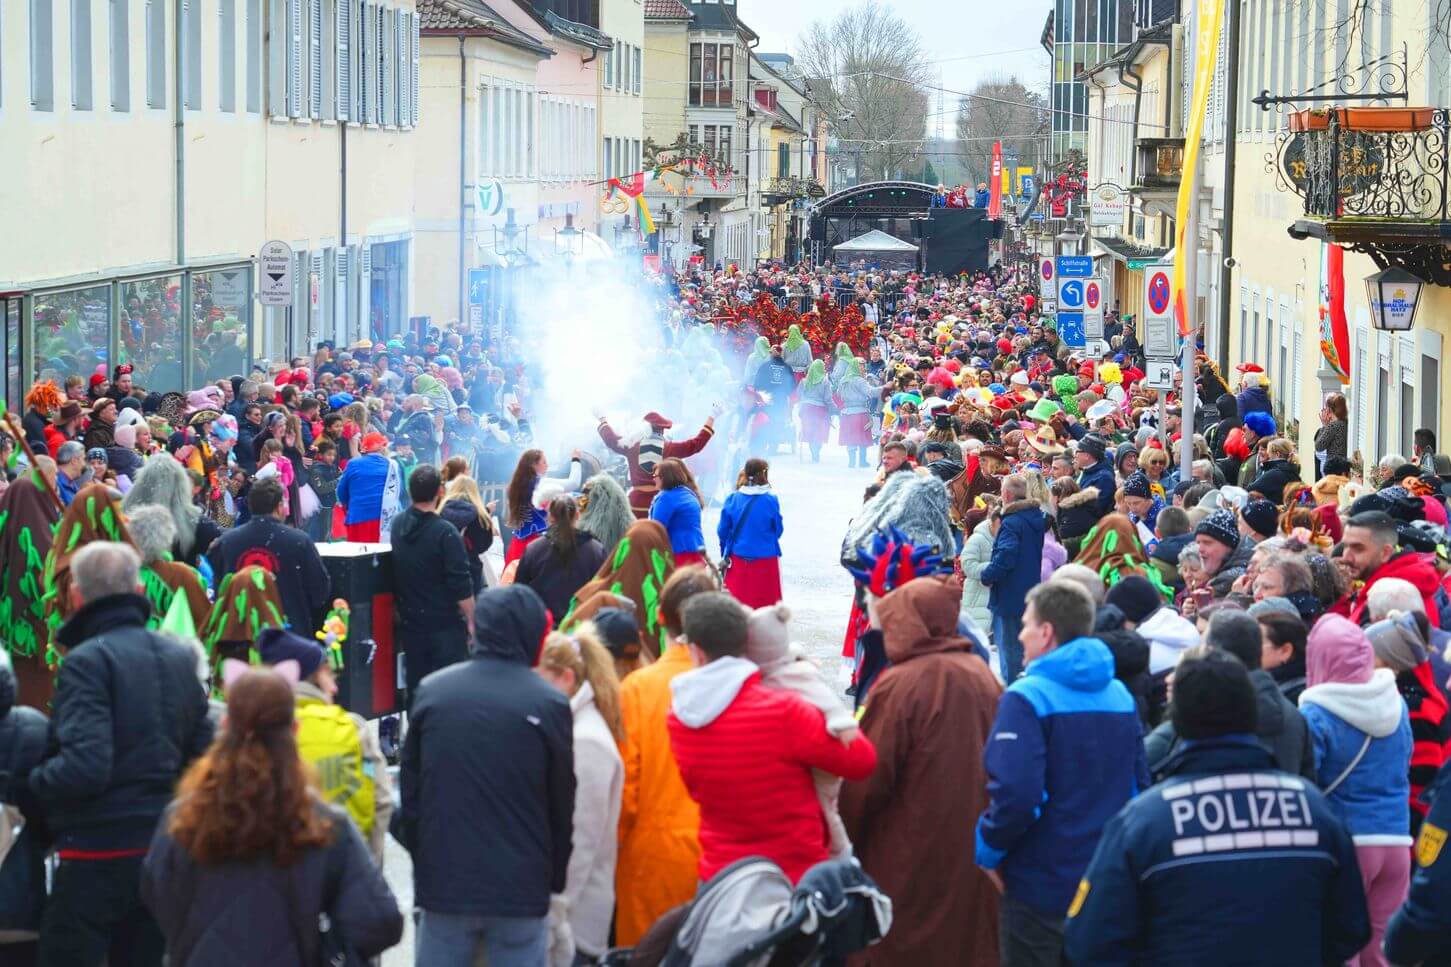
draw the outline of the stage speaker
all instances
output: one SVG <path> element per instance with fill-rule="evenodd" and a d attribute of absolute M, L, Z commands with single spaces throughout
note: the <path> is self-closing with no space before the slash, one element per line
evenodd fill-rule
<path fill-rule="evenodd" d="M 338 686 L 337 704 L 365 718 L 377 718 L 400 710 L 399 689 L 404 678 L 399 668 L 394 638 L 394 598 L 391 548 L 384 544 L 338 542 L 317 545 L 332 582 L 332 597 L 346 600 L 350 608 L 349 633 L 343 647 L 344 668 L 337 674 Z"/>

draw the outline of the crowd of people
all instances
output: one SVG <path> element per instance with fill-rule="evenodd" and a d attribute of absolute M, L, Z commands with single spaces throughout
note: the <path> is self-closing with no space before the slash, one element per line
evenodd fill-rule
<path fill-rule="evenodd" d="M 0 635 L 1 959 L 19 964 L 304 963 L 376 956 L 400 940 L 404 915 L 381 873 L 388 835 L 411 855 L 418 964 L 591 964 L 624 947 L 646 964 L 670 942 L 679 909 L 750 857 L 765 857 L 793 884 L 824 862 L 859 868 L 892 902 L 879 941 L 857 955 L 866 964 L 1421 963 L 1451 956 L 1451 878 L 1438 863 L 1451 816 L 1451 693 L 1451 566 L 1447 554 L 1451 463 L 1422 429 L 1413 459 L 1349 454 L 1344 397 L 1327 398 L 1312 458 L 1304 461 L 1263 371 L 1245 363 L 1230 384 L 1207 356 L 1197 362 L 1198 412 L 1147 386 L 1133 319 L 1109 313 L 1102 353 L 1066 345 L 1039 306 L 1034 273 L 1006 265 L 952 278 L 806 267 L 697 270 L 658 282 L 661 384 L 629 426 L 600 416 L 593 440 L 534 439 L 540 364 L 458 328 L 336 348 L 181 393 L 148 393 L 127 365 L 60 385 L 38 381 L 0 439 Z M 783 445 L 810 467 L 842 450 L 867 489 L 842 541 L 842 681 L 798 645 L 780 547 L 788 515 L 770 480 Z M 319 545 L 337 540 L 388 545 L 405 714 L 369 723 L 337 704 L 349 605 L 337 599 Z M 739 340 L 736 326 L 760 297 L 806 309 L 782 337 Z M 815 313 L 842 302 L 866 340 L 813 346 Z M 703 373 L 733 390 L 720 400 L 692 398 L 687 385 Z M 1186 468 L 1174 458 L 1186 433 L 1196 456 Z"/>

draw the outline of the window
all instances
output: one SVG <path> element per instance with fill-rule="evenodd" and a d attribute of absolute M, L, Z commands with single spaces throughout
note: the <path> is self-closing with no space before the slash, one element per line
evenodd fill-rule
<path fill-rule="evenodd" d="M 610 176 L 614 169 L 613 146 L 614 138 L 605 138 L 603 145 L 605 175 Z"/>
<path fill-rule="evenodd" d="M 92 91 L 92 29 L 90 0 L 72 0 L 70 8 L 71 18 L 71 47 L 70 51 L 71 67 L 71 95 L 73 108 L 77 110 L 91 110 L 93 106 Z"/>
<path fill-rule="evenodd" d="M 30 0 L 30 98 L 32 107 L 38 110 L 53 111 L 53 59 L 52 0 Z"/>
<path fill-rule="evenodd" d="M 302 0 L 286 0 L 287 73 L 286 80 L 286 115 L 293 118 L 301 117 L 303 113 L 302 90 L 304 76 L 302 60 L 305 51 L 303 38 L 304 22 L 302 6 Z"/>
<path fill-rule="evenodd" d="M 611 89 L 613 85 L 614 67 L 616 50 L 618 49 L 618 43 L 606 52 L 604 60 L 604 85 L 605 89 Z"/>
<path fill-rule="evenodd" d="M 58 387 L 63 385 L 65 377 L 72 374 L 87 375 L 99 364 L 106 361 L 112 315 L 110 285 L 102 285 L 88 288 L 40 294 L 33 297 L 33 320 L 36 331 L 56 332 L 56 342 L 47 352 L 47 359 L 58 365 L 38 364 L 38 379 L 53 379 Z M 154 309 L 159 330 L 165 306 L 163 299 L 154 303 L 141 305 L 136 314 L 143 322 Z"/>
<path fill-rule="evenodd" d="M 780 143 L 777 148 L 777 178 L 788 178 L 790 174 L 790 145 L 787 143 Z"/>
<path fill-rule="evenodd" d="M 633 94 L 638 95 L 642 94 L 642 49 L 636 46 L 633 50 Z"/>
<path fill-rule="evenodd" d="M 185 108 L 192 110 L 200 110 L 202 106 L 201 55 L 201 0 L 183 0 L 182 13 L 184 24 L 184 50 L 185 62 L 184 86 Z"/>
<path fill-rule="evenodd" d="M 236 112 L 236 0 L 218 0 L 219 28 L 219 107 L 222 112 Z"/>
<path fill-rule="evenodd" d="M 114 111 L 129 111 L 130 106 L 129 95 L 129 0 L 110 0 L 110 72 L 111 106 Z"/>
<path fill-rule="evenodd" d="M 262 0 L 247 0 L 246 39 L 246 80 L 245 105 L 247 113 L 261 113 L 261 58 Z"/>
<path fill-rule="evenodd" d="M 336 0 L 334 11 L 334 31 L 336 39 L 336 49 L 334 89 L 336 93 L 335 118 L 345 122 L 352 117 L 353 90 L 351 57 L 352 45 L 353 3 L 349 0 Z M 338 261 L 345 273 L 346 257 Z"/>
<path fill-rule="evenodd" d="M 1440 425 L 1440 376 L 1441 338 L 1440 334 L 1421 328 L 1417 333 L 1420 341 L 1419 350 L 1420 379 L 1418 386 L 1421 394 L 1418 427 L 1430 428 L 1437 433 L 1438 442 L 1441 438 Z"/>
<path fill-rule="evenodd" d="M 733 104 L 733 48 L 731 44 L 691 43 L 690 48 L 690 81 L 689 104 L 693 106 L 728 107 Z"/>

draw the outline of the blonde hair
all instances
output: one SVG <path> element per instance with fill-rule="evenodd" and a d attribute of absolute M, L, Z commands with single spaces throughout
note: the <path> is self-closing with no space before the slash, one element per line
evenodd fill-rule
<path fill-rule="evenodd" d="M 624 737 L 620 697 L 620 685 L 612 655 L 599 640 L 592 624 L 585 623 L 569 634 L 554 632 L 546 639 L 539 664 L 556 672 L 569 671 L 574 675 L 577 690 L 579 684 L 588 681 L 592 688 L 595 704 L 617 742 L 622 742 Z"/>
<path fill-rule="evenodd" d="M 1295 448 L 1292 442 L 1286 438 L 1277 437 L 1266 443 L 1266 452 L 1272 459 L 1295 460 L 1296 456 Z"/>
<path fill-rule="evenodd" d="M 453 478 L 446 486 L 443 504 L 461 500 L 472 504 L 479 516 L 481 523 L 492 532 L 492 519 L 474 479 L 466 475 Z"/>
<path fill-rule="evenodd" d="M 1141 466 L 1150 462 L 1158 463 L 1166 469 L 1169 464 L 1169 456 L 1165 451 L 1156 447 L 1146 446 L 1140 451 L 1139 458 L 1139 462 Z"/>

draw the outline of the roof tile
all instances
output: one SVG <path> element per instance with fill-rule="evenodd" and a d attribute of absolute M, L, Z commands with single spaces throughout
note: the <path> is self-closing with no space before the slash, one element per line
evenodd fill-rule
<path fill-rule="evenodd" d="M 693 16 L 689 9 L 679 0 L 645 0 L 645 19 L 688 20 Z"/>

